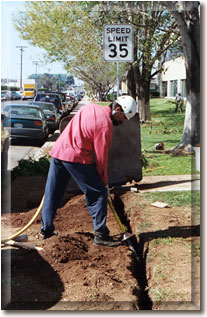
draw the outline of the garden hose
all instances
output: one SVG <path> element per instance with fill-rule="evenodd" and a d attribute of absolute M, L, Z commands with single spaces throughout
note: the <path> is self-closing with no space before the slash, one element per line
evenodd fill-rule
<path fill-rule="evenodd" d="M 22 233 L 32 224 L 39 214 L 42 209 L 44 199 L 44 195 L 39 206 L 37 210 L 31 220 L 21 229 L 14 234 L 5 239 L 1 240 L 1 244 L 3 244 L 8 241 L 11 240 L 15 239 L 18 236 Z"/>
<path fill-rule="evenodd" d="M 143 173 L 148 172 L 159 169 L 165 168 L 167 166 L 161 166 L 159 167 L 158 167 L 150 169 L 144 170 Z"/>

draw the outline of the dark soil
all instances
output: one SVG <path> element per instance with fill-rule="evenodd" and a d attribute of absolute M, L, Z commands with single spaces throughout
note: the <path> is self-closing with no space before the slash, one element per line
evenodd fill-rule
<path fill-rule="evenodd" d="M 198 250 L 199 240 L 199 219 L 192 221 L 192 213 L 191 208 L 177 208 L 173 207 L 163 208 L 152 207 L 150 203 L 144 200 L 143 195 L 138 192 L 122 191 L 117 190 L 112 196 L 117 211 L 130 232 L 134 234 L 132 241 L 138 255 L 138 262 L 127 244 L 114 248 L 93 245 L 93 233 L 92 220 L 87 209 L 84 196 L 79 193 L 73 194 L 67 193 L 61 206 L 58 210 L 55 220 L 55 228 L 59 235 L 43 241 L 39 233 L 41 225 L 41 214 L 25 232 L 29 239 L 27 243 L 44 248 L 40 251 L 36 251 L 8 246 L 2 248 L 2 310 L 116 310 L 120 311 L 149 310 L 198 310 L 200 301 L 199 276 L 200 259 Z M 2 213 L 2 236 L 6 237 L 26 225 L 35 213 L 38 204 L 31 209 L 27 207 L 27 203 L 18 210 L 18 201 L 23 198 L 12 196 L 13 213 Z M 108 209 L 108 217 L 107 222 L 111 235 L 116 238 L 120 238 L 120 230 L 110 209 Z M 39 196 L 43 195 L 41 190 Z"/>

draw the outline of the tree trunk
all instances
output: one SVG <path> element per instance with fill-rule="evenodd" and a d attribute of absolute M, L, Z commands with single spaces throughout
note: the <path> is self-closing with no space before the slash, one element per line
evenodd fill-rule
<path fill-rule="evenodd" d="M 149 93 L 150 87 L 150 81 L 147 81 L 143 83 L 141 81 L 137 81 L 139 82 L 136 82 L 137 88 L 138 102 L 139 110 L 140 120 L 145 122 L 146 121 L 151 121 L 150 101 L 150 97 Z"/>
<path fill-rule="evenodd" d="M 139 116 L 141 121 L 151 121 L 151 117 L 150 104 L 149 100 L 150 98 L 149 92 L 150 88 L 150 84 L 151 76 L 150 79 L 146 81 L 141 80 L 140 75 L 139 65 L 135 64 L 135 65 L 130 64 L 127 75 L 127 93 L 131 96 L 136 100 L 136 97 L 138 97 L 138 110 Z"/>
<path fill-rule="evenodd" d="M 134 71 L 133 67 L 134 67 L 130 62 L 127 74 L 127 91 L 128 95 L 132 96 L 136 101 L 136 87 L 134 75 Z"/>
<path fill-rule="evenodd" d="M 176 148 L 186 148 L 188 149 L 193 146 L 200 143 L 200 18 L 198 8 L 200 3 L 196 1 L 182 1 L 179 3 L 180 9 L 178 12 L 172 0 L 167 2 L 163 1 L 163 3 L 171 13 L 174 17 L 177 23 L 181 36 L 186 68 L 187 96 L 186 110 L 184 126 L 183 133 L 180 143 Z"/>

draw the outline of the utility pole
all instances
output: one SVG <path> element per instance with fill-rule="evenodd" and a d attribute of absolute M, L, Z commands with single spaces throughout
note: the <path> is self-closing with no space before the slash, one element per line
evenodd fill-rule
<path fill-rule="evenodd" d="M 41 62 L 39 61 L 33 61 L 33 62 L 36 66 L 36 79 L 37 77 L 37 66 L 40 65 Z"/>
<path fill-rule="evenodd" d="M 20 89 L 21 91 L 23 87 L 22 86 L 22 65 L 23 53 L 24 49 L 22 48 L 28 48 L 25 46 L 16 46 L 16 48 L 20 48 Z"/>
<path fill-rule="evenodd" d="M 33 61 L 33 64 L 37 65 L 36 66 L 36 72 L 35 81 L 37 87 L 37 66 L 42 62 L 38 61 Z"/>

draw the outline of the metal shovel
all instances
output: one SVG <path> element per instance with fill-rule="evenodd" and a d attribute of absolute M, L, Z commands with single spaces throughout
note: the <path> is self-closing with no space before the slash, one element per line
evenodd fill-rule
<path fill-rule="evenodd" d="M 135 257 L 138 262 L 139 260 L 139 258 L 132 243 L 131 239 L 134 235 L 128 232 L 127 233 L 127 228 L 123 225 L 115 209 L 111 198 L 109 194 L 108 199 L 108 204 L 112 212 L 113 213 L 118 224 L 122 233 L 123 233 L 122 241 L 126 241 L 128 245 L 130 250 L 133 252 Z"/>

